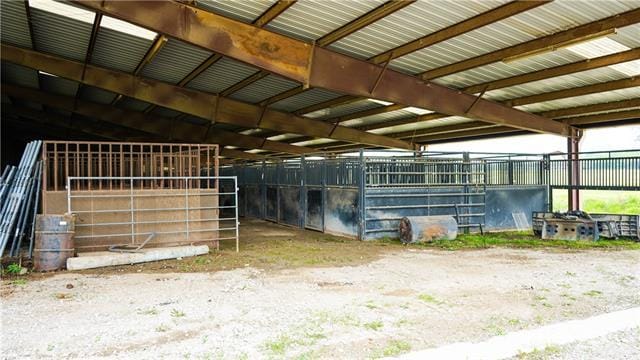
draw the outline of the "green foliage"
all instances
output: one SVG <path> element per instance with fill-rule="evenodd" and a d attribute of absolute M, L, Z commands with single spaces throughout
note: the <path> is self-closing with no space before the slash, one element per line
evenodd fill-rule
<path fill-rule="evenodd" d="M 611 240 L 587 241 L 555 240 L 543 240 L 533 235 L 531 231 L 512 232 L 494 232 L 482 234 L 461 234 L 454 240 L 441 240 L 430 243 L 418 244 L 416 246 L 449 250 L 472 249 L 495 247 L 522 248 L 553 248 L 576 249 L 610 249 L 614 250 L 623 249 L 640 249 L 640 243 L 632 240 Z"/>
<path fill-rule="evenodd" d="M 420 294 L 419 296 L 418 294 L 418 299 L 422 301 L 428 303 L 439 304 L 442 302 L 440 301 L 434 297 L 428 294 Z"/>
<path fill-rule="evenodd" d="M 391 340 L 387 345 L 382 351 L 382 355 L 386 357 L 396 356 L 411 350 L 411 345 L 405 341 L 399 340 Z"/>
<path fill-rule="evenodd" d="M 20 273 L 22 269 L 22 267 L 14 262 L 6 267 L 5 272 L 8 274 L 16 275 Z"/>
<path fill-rule="evenodd" d="M 592 297 L 596 297 L 602 295 L 602 292 L 597 290 L 591 290 L 584 293 L 582 294 L 584 295 Z"/>
<path fill-rule="evenodd" d="M 172 309 L 171 314 L 171 316 L 177 318 L 186 316 L 184 312 L 177 309 Z"/>
<path fill-rule="evenodd" d="M 581 190 L 582 208 L 585 212 L 602 213 L 625 214 L 640 214 L 640 192 L 634 191 L 616 191 L 594 190 Z M 567 199 L 567 191 L 563 190 L 553 190 L 553 205 L 554 211 L 566 211 L 568 202 Z"/>

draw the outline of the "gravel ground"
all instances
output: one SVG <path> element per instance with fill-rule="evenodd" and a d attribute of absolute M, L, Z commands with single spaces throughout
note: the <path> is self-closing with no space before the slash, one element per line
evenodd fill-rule
<path fill-rule="evenodd" d="M 472 251 L 448 251 L 407 248 L 385 254 L 378 260 L 359 265 L 338 267 L 312 267 L 266 271 L 250 267 L 212 273 L 168 273 L 84 274 L 65 272 L 23 284 L 2 281 L 2 327 L 1 352 L 5 358 L 89 358 L 104 357 L 122 359 L 191 358 L 195 359 L 326 358 L 375 358 L 439 346 L 458 341 L 480 341 L 512 331 L 629 308 L 640 305 L 640 251 L 580 251 L 492 249 Z M 583 358 L 624 358 L 638 353 L 636 331 L 595 340 L 568 346 L 551 356 Z M 629 347 L 619 345 L 624 340 Z"/>

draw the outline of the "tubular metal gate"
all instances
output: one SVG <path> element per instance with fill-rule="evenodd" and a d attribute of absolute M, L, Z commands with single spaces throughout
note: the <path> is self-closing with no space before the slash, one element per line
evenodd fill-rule
<path fill-rule="evenodd" d="M 222 240 L 235 240 L 236 251 L 239 251 L 238 186 L 236 176 L 185 176 L 181 177 L 67 177 L 67 212 L 77 214 L 76 227 L 76 247 L 80 249 L 100 248 L 115 244 L 139 244 L 152 234 L 156 234 L 151 244 L 160 245 L 211 242 L 217 247 Z"/>
<path fill-rule="evenodd" d="M 467 229 L 473 227 L 481 230 L 485 224 L 486 164 L 481 161 L 442 159 L 420 158 L 400 158 L 380 157 L 378 158 L 366 158 L 364 174 L 365 184 L 363 193 L 364 213 L 362 225 L 365 238 L 396 235 L 399 221 L 405 216 L 451 215 L 455 217 L 459 228 Z"/>

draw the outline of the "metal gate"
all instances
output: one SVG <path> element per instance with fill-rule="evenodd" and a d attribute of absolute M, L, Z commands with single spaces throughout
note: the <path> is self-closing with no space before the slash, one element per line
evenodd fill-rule
<path fill-rule="evenodd" d="M 234 240 L 236 251 L 239 251 L 238 188 L 236 176 L 185 176 L 181 177 L 67 177 L 67 212 L 77 214 L 76 229 L 76 247 L 82 251 L 102 248 L 112 245 L 139 244 L 152 234 L 156 234 L 151 244 L 158 245 L 173 245 L 212 242 L 217 248 L 219 241 Z"/>

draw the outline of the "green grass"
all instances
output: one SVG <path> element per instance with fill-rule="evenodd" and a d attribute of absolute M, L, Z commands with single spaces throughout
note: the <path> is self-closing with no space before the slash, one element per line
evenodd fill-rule
<path fill-rule="evenodd" d="M 454 240 L 443 240 L 430 243 L 419 244 L 416 246 L 431 247 L 449 250 L 473 249 L 495 247 L 522 248 L 537 248 L 541 247 L 552 248 L 575 249 L 609 249 L 613 250 L 626 249 L 640 249 L 640 242 L 636 242 L 632 240 L 611 240 L 589 241 L 549 240 L 543 240 L 533 235 L 532 232 L 527 231 L 525 232 L 501 232 L 485 233 L 485 235 L 475 234 L 461 234 Z"/>
<path fill-rule="evenodd" d="M 411 346 L 408 342 L 401 340 L 392 340 L 387 343 L 385 347 L 380 350 L 374 352 L 372 357 L 375 358 L 387 357 L 391 357 L 399 355 L 407 352 L 411 350 Z"/>
<path fill-rule="evenodd" d="M 580 205 L 583 211 L 597 213 L 628 214 L 640 214 L 640 192 L 636 191 L 614 191 L 592 190 L 581 190 L 580 195 L 582 204 Z M 553 207 L 554 211 L 567 211 L 568 195 L 566 190 L 557 189 L 553 191 Z"/>
<path fill-rule="evenodd" d="M 177 309 L 172 309 L 171 314 L 171 316 L 176 318 L 183 317 L 186 315 L 184 312 Z"/>
<path fill-rule="evenodd" d="M 596 297 L 602 295 L 602 292 L 597 290 L 591 290 L 584 293 L 582 294 L 584 295 L 592 297 Z"/>
<path fill-rule="evenodd" d="M 384 326 L 382 322 L 380 321 L 372 321 L 374 322 L 370 322 L 363 324 L 364 328 L 376 331 L 380 329 Z"/>
<path fill-rule="evenodd" d="M 440 301 L 434 297 L 428 294 L 420 294 L 419 296 L 418 294 L 418 299 L 422 301 L 428 303 L 439 304 L 442 302 Z"/>

